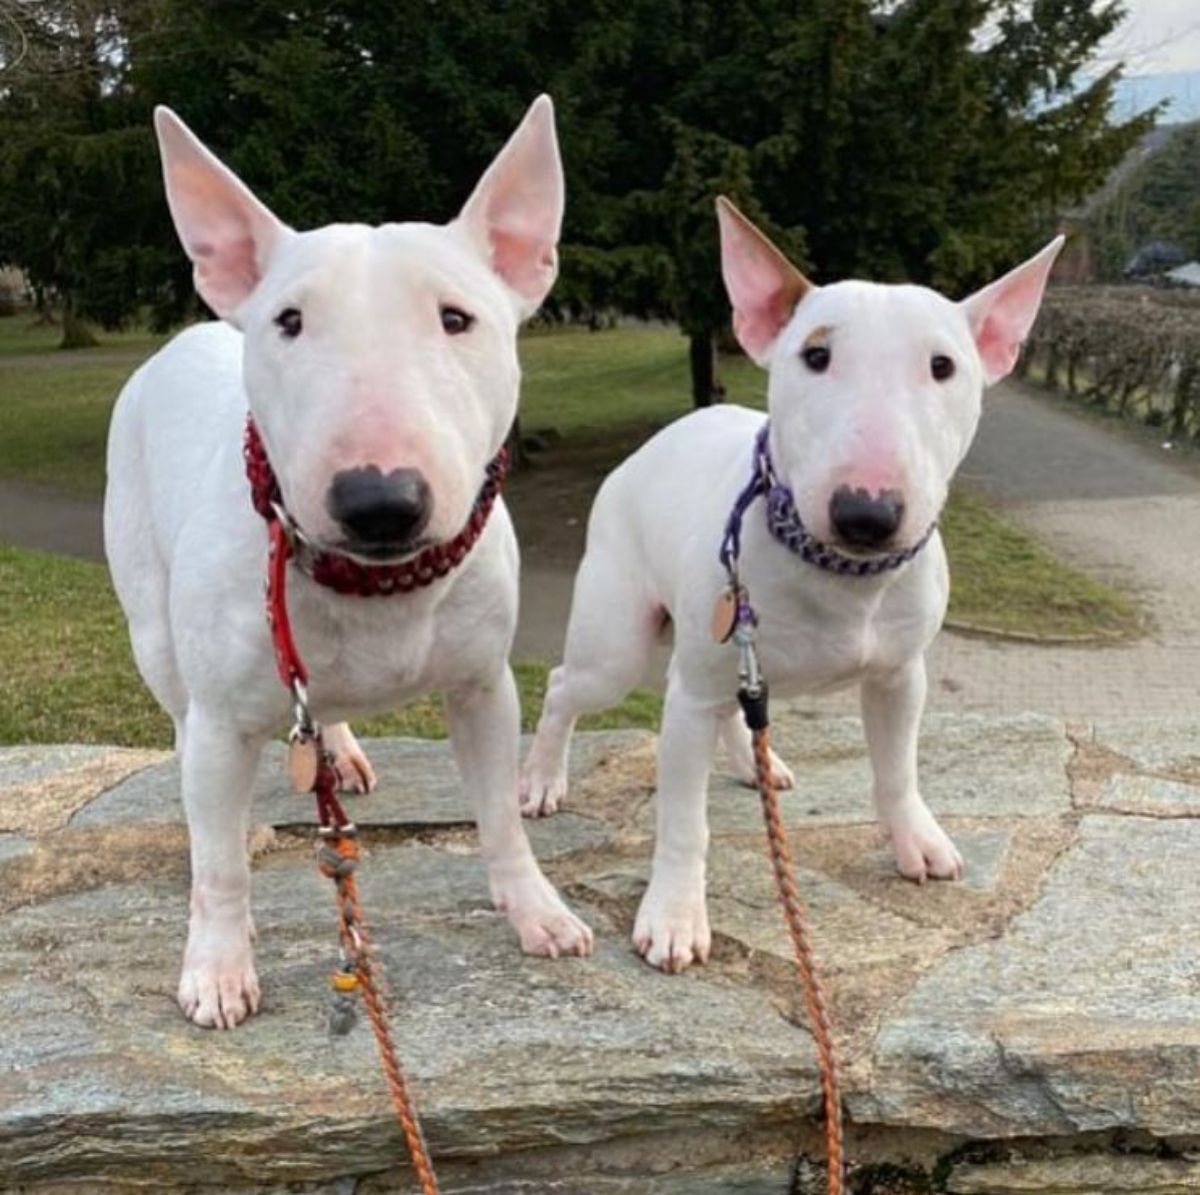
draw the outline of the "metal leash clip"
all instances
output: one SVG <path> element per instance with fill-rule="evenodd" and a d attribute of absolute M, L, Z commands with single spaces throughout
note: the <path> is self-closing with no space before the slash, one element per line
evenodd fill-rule
<path fill-rule="evenodd" d="M 769 724 L 768 709 L 768 687 L 761 670 L 756 644 L 757 636 L 757 619 L 742 590 L 743 601 L 739 607 L 738 617 L 732 639 L 739 652 L 738 697 L 747 725 L 752 732 L 764 731 Z"/>
<path fill-rule="evenodd" d="M 320 729 L 312 717 L 308 702 L 306 686 L 296 677 L 290 682 L 293 701 L 294 722 L 288 739 L 287 767 L 292 790 L 301 795 L 312 793 L 317 777 L 322 748 Z"/>

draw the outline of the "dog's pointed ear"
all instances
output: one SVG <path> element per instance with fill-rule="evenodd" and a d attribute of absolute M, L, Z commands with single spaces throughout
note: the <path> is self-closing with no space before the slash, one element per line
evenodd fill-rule
<path fill-rule="evenodd" d="M 720 230 L 722 275 L 733 309 L 733 327 L 739 343 L 756 363 L 766 366 L 772 345 L 790 319 L 798 303 L 814 286 L 755 225 L 750 222 L 725 196 L 719 196 L 716 202 Z"/>
<path fill-rule="evenodd" d="M 212 154 L 173 111 L 161 105 L 155 109 L 154 122 L 159 145 L 168 202 L 178 236 L 193 265 L 196 290 L 215 313 L 234 323 L 235 313 L 261 280 L 269 256 L 292 231 L 274 216 L 227 167 Z"/>
<path fill-rule="evenodd" d="M 557 251 L 564 206 L 564 181 L 555 128 L 554 107 L 549 95 L 541 95 L 535 100 L 512 136 L 485 172 L 457 219 L 489 264 L 514 294 L 521 319 L 533 314 L 549 291 L 557 276 Z"/>
<path fill-rule="evenodd" d="M 1035 321 L 1051 269 L 1065 241 L 1065 236 L 1059 235 L 1029 260 L 967 298 L 960 305 L 966 314 L 984 369 L 985 383 L 990 385 L 1008 375 L 1016 364 L 1021 348 Z"/>

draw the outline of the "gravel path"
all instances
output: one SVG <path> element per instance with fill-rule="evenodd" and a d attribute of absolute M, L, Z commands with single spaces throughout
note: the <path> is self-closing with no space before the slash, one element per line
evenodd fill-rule
<path fill-rule="evenodd" d="M 961 475 L 1002 505 L 1010 517 L 1038 535 L 1062 557 L 1139 594 L 1155 624 L 1151 634 L 1137 643 L 1112 647 L 1070 647 L 1024 644 L 945 633 L 931 651 L 931 707 L 1002 714 L 1028 710 L 1079 720 L 1112 715 L 1180 713 L 1192 707 L 1200 671 L 1200 465 L 1175 458 L 1137 432 L 1087 418 L 1018 384 L 1007 384 L 988 395 L 981 431 Z M 0 482 L 0 540 L 102 560 L 98 503 Z M 517 654 L 558 658 L 573 579 L 571 570 L 533 560 L 524 572 Z M 855 698 L 850 694 L 797 706 L 827 712 L 854 709 Z"/>

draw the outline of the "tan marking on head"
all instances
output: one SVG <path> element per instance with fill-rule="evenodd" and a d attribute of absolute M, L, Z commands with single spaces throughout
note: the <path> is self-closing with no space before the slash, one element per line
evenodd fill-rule
<path fill-rule="evenodd" d="M 811 330 L 805 339 L 802 345 L 802 350 L 810 347 L 819 346 L 826 347 L 833 331 L 832 326 L 820 325 Z"/>

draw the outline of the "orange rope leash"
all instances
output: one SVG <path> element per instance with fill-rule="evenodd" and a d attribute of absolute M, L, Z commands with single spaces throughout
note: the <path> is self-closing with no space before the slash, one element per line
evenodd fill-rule
<path fill-rule="evenodd" d="M 816 1047 L 823 1095 L 828 1183 L 828 1195 L 842 1195 L 844 1178 L 844 1147 L 839 1065 L 824 993 L 795 877 L 794 867 L 781 814 L 770 761 L 769 732 L 765 726 L 752 732 L 757 784 L 761 798 L 770 854 L 783 915 L 792 941 L 803 994 Z"/>
<path fill-rule="evenodd" d="M 279 512 L 265 499 L 260 509 L 269 522 L 267 613 L 279 678 L 292 695 L 295 720 L 289 739 L 288 770 L 294 790 L 315 796 L 318 826 L 317 859 L 320 872 L 335 883 L 342 965 L 333 977 L 335 998 L 330 1030 L 336 1034 L 348 1033 L 355 1020 L 353 995 L 361 989 L 392 1100 L 422 1194 L 440 1195 L 430 1156 L 394 1043 L 386 1001 L 372 958 L 368 932 L 363 920 L 354 874 L 360 858 L 356 831 L 337 797 L 338 781 L 331 756 L 325 751 L 321 728 L 310 713 L 307 691 L 308 673 L 300 657 L 292 635 L 286 597 L 287 565 L 294 549 Z M 247 428 L 247 464 L 253 464 L 249 434 L 254 430 L 251 422 Z"/>
<path fill-rule="evenodd" d="M 372 947 L 363 918 L 353 871 L 360 857 L 357 840 L 336 832 L 323 838 L 318 849 L 318 866 L 322 873 L 334 881 L 339 920 L 339 929 L 346 965 L 334 978 L 335 990 L 352 991 L 344 976 L 352 976 L 360 987 L 381 1060 L 386 1080 L 422 1195 L 440 1195 L 428 1149 L 398 1056 L 392 1033 L 388 1009 L 371 956 Z"/>

